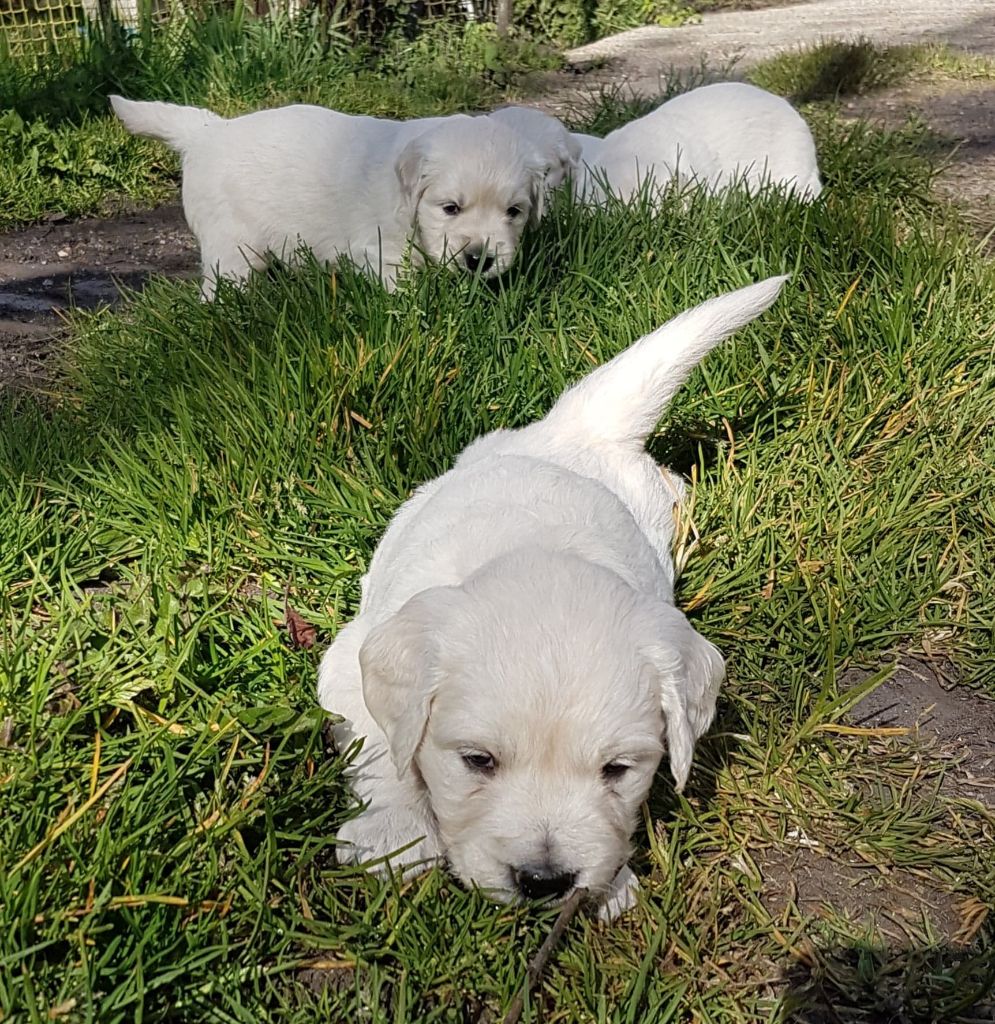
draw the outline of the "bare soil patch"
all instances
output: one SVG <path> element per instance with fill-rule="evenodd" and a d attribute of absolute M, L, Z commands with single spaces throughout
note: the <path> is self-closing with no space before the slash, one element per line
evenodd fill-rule
<path fill-rule="evenodd" d="M 903 654 L 893 675 L 860 702 L 848 715 L 848 724 L 868 728 L 904 727 L 911 731 L 904 740 L 915 747 L 921 756 L 944 763 L 945 771 L 941 791 L 947 795 L 969 798 L 995 810 L 995 702 L 959 684 L 953 666 L 948 662 L 932 662 Z M 841 688 L 857 686 L 870 676 L 870 671 L 850 668 L 841 679 Z"/>
<path fill-rule="evenodd" d="M 797 847 L 770 849 L 756 860 L 763 879 L 762 901 L 773 917 L 781 916 L 792 904 L 807 917 L 816 918 L 831 916 L 843 917 L 862 933 L 872 929 L 885 947 L 899 949 L 912 945 L 921 945 L 927 941 L 926 921 L 930 932 L 950 944 L 958 944 L 969 919 L 962 912 L 955 897 L 909 871 L 894 869 L 886 872 L 855 857 L 850 860 L 828 855 L 811 848 Z"/>
<path fill-rule="evenodd" d="M 845 104 L 845 112 L 850 116 L 889 128 L 899 127 L 912 118 L 920 119 L 949 149 L 948 161 L 936 183 L 938 193 L 959 205 L 979 236 L 988 236 L 995 227 L 995 81 L 918 82 L 855 98 Z"/>
<path fill-rule="evenodd" d="M 970 891 L 953 892 L 929 874 L 876 857 L 871 861 L 831 839 L 827 843 L 805 840 L 781 843 L 753 855 L 763 881 L 759 899 L 771 916 L 785 922 L 785 934 L 791 933 L 796 954 L 784 980 L 793 994 L 807 1006 L 804 1012 L 788 1019 L 806 1022 L 924 1022 L 910 990 L 930 974 L 929 963 L 935 961 L 940 974 L 978 955 L 978 935 L 989 910 Z M 909 733 L 882 742 L 903 744 L 910 759 L 944 769 L 939 797 L 966 798 L 995 808 L 995 703 L 957 683 L 955 667 L 949 661 L 919 657 L 903 653 L 893 674 L 855 706 L 846 717 L 847 724 L 868 729 L 904 728 Z M 835 932 L 854 935 L 852 944 L 831 949 L 810 929 L 822 922 L 833 923 Z M 942 1018 L 961 1021 L 995 1020 L 990 991 L 973 1004 L 968 1015 Z M 858 686 L 870 678 L 871 670 L 852 668 L 839 679 L 842 689 Z M 923 799 L 936 800 L 935 781 L 922 788 Z M 791 923 L 800 917 L 805 921 L 803 932 L 791 932 Z M 951 806 L 950 813 L 963 813 L 964 807 Z"/>
<path fill-rule="evenodd" d="M 152 273 L 183 277 L 197 276 L 197 250 L 195 240 L 186 227 L 179 204 L 171 204 L 154 209 L 125 212 L 118 216 L 71 221 L 51 218 L 46 222 L 0 236 L 0 386 L 35 386 L 44 381 L 46 358 L 62 333 L 64 312 L 71 308 L 93 309 L 119 301 L 122 289 L 138 289 Z"/>

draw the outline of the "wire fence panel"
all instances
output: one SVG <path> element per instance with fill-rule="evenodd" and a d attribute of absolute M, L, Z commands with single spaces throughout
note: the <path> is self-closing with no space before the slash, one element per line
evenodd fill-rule
<path fill-rule="evenodd" d="M 83 3 L 67 3 L 63 0 L 0 0 L 0 57 L 7 55 L 19 55 L 42 48 L 58 47 L 67 41 L 76 37 L 85 21 L 88 13 Z"/>
<path fill-rule="evenodd" d="M 231 7 L 239 1 L 251 15 L 263 16 L 278 10 L 291 15 L 316 4 L 328 12 L 346 33 L 357 39 L 374 40 L 397 29 L 411 36 L 426 22 L 439 20 L 474 21 L 494 6 L 493 0 L 0 0 L 0 59 L 65 48 L 88 31 L 91 24 L 109 25 L 112 20 L 127 28 L 151 17 L 154 22 L 167 23 L 171 14 L 203 12 L 213 7 Z"/>

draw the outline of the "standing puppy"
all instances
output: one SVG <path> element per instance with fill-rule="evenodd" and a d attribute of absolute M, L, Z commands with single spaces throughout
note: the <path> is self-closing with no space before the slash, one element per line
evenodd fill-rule
<path fill-rule="evenodd" d="M 814 200 L 822 190 L 814 141 L 806 122 L 785 99 L 746 83 L 716 83 L 681 94 L 645 116 L 627 124 L 599 140 L 591 136 L 574 135 L 582 147 L 581 161 L 588 171 L 575 177 L 576 194 L 589 201 L 601 201 L 606 190 L 627 200 L 633 197 L 648 178 L 658 187 L 674 179 L 717 191 L 741 182 L 754 190 L 766 184 L 777 185 L 806 202 Z"/>
<path fill-rule="evenodd" d="M 415 265 L 425 258 L 437 262 L 452 257 L 451 265 L 487 277 L 498 276 L 513 262 L 524 225 L 541 217 L 545 176 L 551 159 L 513 129 L 488 117 L 457 116 L 401 122 L 344 114 L 316 106 L 298 105 L 261 111 L 228 120 L 202 109 L 157 102 L 139 102 L 111 96 L 112 108 L 130 132 L 163 140 L 182 156 L 184 213 L 201 247 L 204 298 L 212 298 L 217 276 L 240 280 L 264 265 L 268 253 L 290 257 L 301 242 L 319 259 L 333 262 L 344 256 L 380 276 L 388 288 L 393 288 L 410 241 Z"/>
<path fill-rule="evenodd" d="M 590 890 L 609 917 L 632 905 L 638 882 L 626 864 L 638 809 L 649 789 L 665 746 L 678 790 L 687 782 L 695 743 L 711 723 L 725 662 L 717 649 L 694 630 L 673 602 L 672 510 L 681 482 L 658 467 L 643 447 L 668 402 L 707 352 L 774 302 L 785 278 L 774 278 L 705 303 L 669 322 L 569 389 L 544 419 L 519 431 L 498 430 L 470 444 L 447 474 L 420 487 L 394 516 L 363 580 L 360 614 L 340 632 L 322 660 L 318 684 L 320 704 L 344 717 L 333 729 L 339 750 L 365 739 L 350 769 L 352 787 L 365 808 L 339 830 L 339 859 L 358 862 L 381 860 L 407 846 L 393 861 L 401 866 L 444 856 L 463 883 L 479 885 L 497 899 L 564 897 L 578 886 Z"/>

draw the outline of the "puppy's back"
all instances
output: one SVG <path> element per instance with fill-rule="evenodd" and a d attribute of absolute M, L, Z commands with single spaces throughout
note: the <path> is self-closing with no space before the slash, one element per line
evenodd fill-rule
<path fill-rule="evenodd" d="M 814 199 L 821 190 L 814 140 L 806 122 L 786 99 L 750 84 L 739 82 L 724 82 L 705 86 L 676 97 L 659 109 L 684 127 L 684 134 L 697 133 L 697 138 L 715 154 L 714 184 L 722 186 L 738 175 L 743 175 L 748 183 L 758 185 L 766 180 L 790 186 L 804 198 Z"/>
<path fill-rule="evenodd" d="M 658 186 L 678 175 L 712 188 L 723 188 L 740 178 L 754 187 L 766 181 L 784 185 L 804 199 L 814 199 L 821 190 L 815 147 L 809 128 L 798 112 L 784 99 L 748 83 L 724 82 L 700 87 L 674 97 L 650 113 L 615 130 L 606 137 L 598 154 L 597 166 L 606 174 L 613 190 L 627 197 L 635 193 L 643 176 L 650 172 Z"/>

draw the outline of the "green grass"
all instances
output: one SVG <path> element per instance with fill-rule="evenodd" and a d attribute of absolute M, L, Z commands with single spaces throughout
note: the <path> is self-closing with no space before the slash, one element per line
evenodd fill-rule
<path fill-rule="evenodd" d="M 8 1021 L 492 1021 L 509 1002 L 550 923 L 550 913 L 494 906 L 437 871 L 402 886 L 335 865 L 333 835 L 351 812 L 341 758 L 325 744 L 313 694 L 319 653 L 356 608 L 359 580 L 388 518 L 414 485 L 442 471 L 475 435 L 542 415 L 565 385 L 679 310 L 717 292 L 784 270 L 794 276 L 775 308 L 706 361 L 671 409 L 653 446 L 658 457 L 694 477 L 693 523 L 701 541 L 682 545 L 681 603 L 730 661 L 718 724 L 700 747 L 688 794 L 678 798 L 661 772 L 634 857 L 646 899 L 613 927 L 578 919 L 548 970 L 526 1021 L 784 1021 L 814 1001 L 850 1020 L 884 1020 L 897 999 L 915 1021 L 957 1021 L 992 977 L 990 918 L 963 949 L 913 923 L 900 950 L 843 918 L 769 909 L 762 866 L 768 848 L 790 849 L 799 828 L 831 858 L 860 859 L 882 872 L 912 871 L 951 900 L 995 901 L 992 818 L 977 806 L 936 796 L 942 765 L 891 740 L 833 731 L 854 695 L 839 694 L 835 679 L 848 664 L 883 664 L 926 641 L 955 660 L 963 682 L 994 690 L 992 555 L 995 271 L 929 198 L 929 172 L 914 132 L 883 135 L 824 116 L 815 121 L 828 195 L 808 209 L 778 198 L 669 199 L 658 213 L 639 206 L 587 215 L 562 201 L 528 243 L 520 263 L 496 289 L 429 269 L 393 296 L 350 271 L 280 270 L 204 306 L 193 283 L 157 282 L 123 309 L 75 317 L 63 371 L 46 397 L 6 396 L 0 410 L 0 799 L 0 1009 Z M 286 600 L 319 629 L 314 649 L 295 647 L 282 624 Z"/>
<path fill-rule="evenodd" d="M 983 56 L 961 53 L 943 44 L 880 46 L 865 38 L 853 40 L 828 40 L 818 45 L 780 53 L 750 69 L 747 76 L 754 84 L 800 103 L 830 100 L 873 91 L 909 81 L 926 79 L 989 80 L 995 77 L 995 61 Z"/>
<path fill-rule="evenodd" d="M 177 16 L 165 30 L 146 25 L 129 37 L 119 30 L 108 37 L 97 29 L 70 48 L 26 60 L 0 60 L 0 231 L 36 221 L 54 212 L 76 216 L 109 211 L 122 201 L 157 203 L 173 193 L 179 182 L 178 161 L 164 146 L 130 136 L 108 112 L 107 93 L 208 106 L 226 115 L 293 102 L 318 103 L 349 112 L 401 118 L 486 109 L 513 98 L 527 71 L 555 66 L 559 58 L 527 39 L 499 45 L 489 26 L 469 25 L 463 31 L 440 25 L 410 41 L 394 38 L 377 53 L 349 42 L 335 21 L 311 12 L 292 20 L 277 14 L 261 19 L 250 18 L 239 3 L 231 10 Z M 830 100 L 925 75 L 971 79 L 995 76 L 994 62 L 936 46 L 882 48 L 862 40 L 832 43 L 778 56 L 750 71 L 752 82 L 799 102 Z M 706 70 L 662 83 L 659 96 L 633 101 L 610 89 L 576 112 L 575 122 L 599 133 L 658 104 L 660 100 L 704 80 Z"/>
<path fill-rule="evenodd" d="M 411 41 L 396 38 L 375 54 L 347 40 L 334 23 L 315 12 L 291 20 L 277 14 L 261 19 L 248 17 L 240 3 L 231 11 L 208 8 L 206 14 L 177 16 L 167 28 L 147 26 L 131 37 L 119 30 L 108 37 L 96 29 L 70 49 L 29 60 L 0 60 L 0 230 L 35 220 L 55 210 L 74 216 L 97 212 L 125 197 L 144 203 L 162 199 L 178 186 L 178 160 L 163 146 L 131 137 L 109 113 L 108 93 L 208 106 L 230 117 L 256 108 L 294 102 L 316 103 L 351 112 L 403 118 L 486 108 L 496 105 L 522 71 L 555 65 L 560 58 L 527 41 L 499 45 L 491 28 L 471 24 L 463 32 L 440 25 Z"/>

